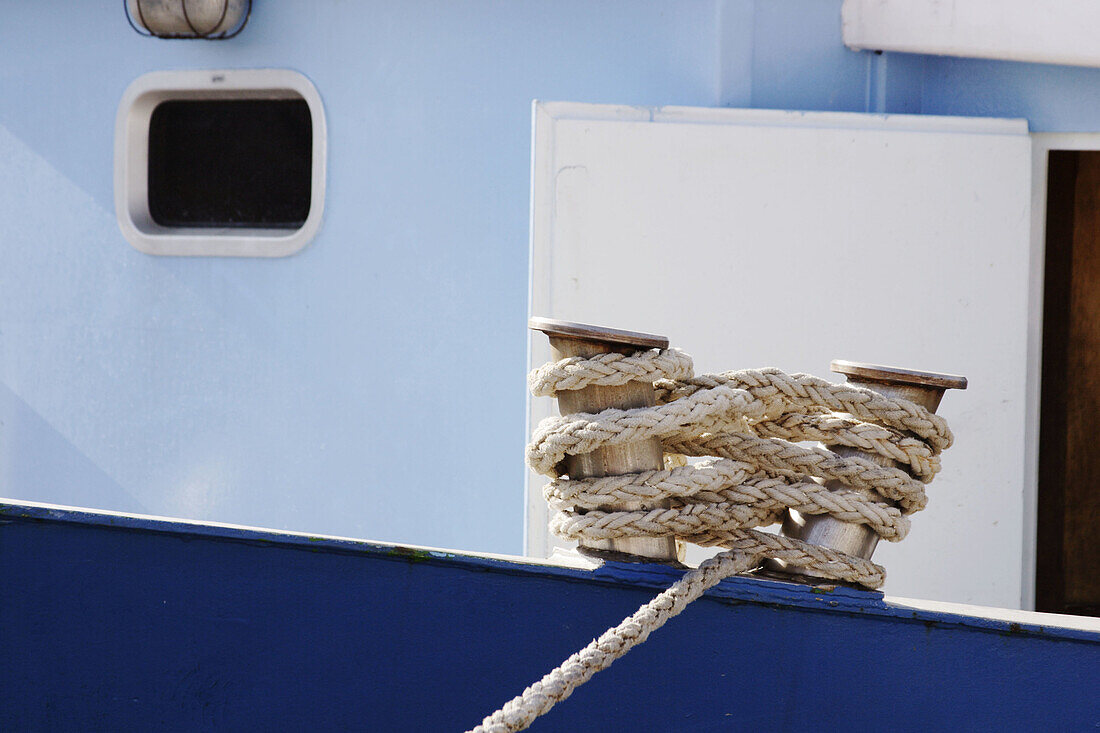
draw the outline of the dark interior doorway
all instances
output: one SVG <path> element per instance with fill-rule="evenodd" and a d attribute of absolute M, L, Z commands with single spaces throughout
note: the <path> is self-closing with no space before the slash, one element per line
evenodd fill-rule
<path fill-rule="evenodd" d="M 1100 616 L 1100 151 L 1050 151 L 1048 161 L 1048 184 L 1041 399 L 1037 545 L 1036 609 L 1042 611 Z"/>

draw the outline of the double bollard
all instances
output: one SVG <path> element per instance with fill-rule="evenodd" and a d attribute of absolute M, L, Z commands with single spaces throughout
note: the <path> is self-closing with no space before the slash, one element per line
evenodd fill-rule
<path fill-rule="evenodd" d="M 935 413 L 947 389 L 966 389 L 966 377 L 837 360 L 832 362 L 831 371 L 845 375 L 849 384 L 874 390 L 887 398 L 908 400 Z M 669 348 L 667 337 L 542 318 L 531 318 L 530 328 L 547 334 L 555 361 L 570 357 L 590 358 L 603 353 L 630 354 L 640 350 Z M 792 510 L 786 513 L 780 533 L 785 536 L 868 560 L 874 552 L 880 536 L 864 525 L 851 524 L 826 515 L 804 516 Z M 589 478 L 663 469 L 663 449 L 659 440 L 649 439 L 632 443 L 601 448 L 590 453 L 566 457 L 565 470 L 571 478 Z M 595 386 L 557 393 L 559 413 L 597 413 L 606 409 L 629 409 L 656 405 L 656 394 L 651 384 L 633 381 L 621 386 Z M 683 546 L 673 537 L 652 537 L 580 542 L 580 551 L 628 560 L 677 564 L 683 560 Z M 858 456 L 883 466 L 897 467 L 908 472 L 907 467 L 891 459 L 847 446 L 834 446 L 829 449 L 843 457 Z M 791 578 L 811 582 L 816 577 L 812 571 L 787 565 L 777 560 L 768 560 L 766 570 Z M 609 511 L 627 511 L 669 507 L 669 501 L 653 504 L 632 502 L 600 507 Z M 834 480 L 823 484 L 833 490 L 854 491 Z"/>

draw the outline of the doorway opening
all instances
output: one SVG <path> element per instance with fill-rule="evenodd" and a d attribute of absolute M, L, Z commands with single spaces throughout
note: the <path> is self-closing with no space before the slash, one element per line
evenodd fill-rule
<path fill-rule="evenodd" d="M 1100 150 L 1049 150 L 1047 161 L 1047 182 L 1042 364 L 1038 474 L 1035 608 L 1039 611 L 1100 616 L 1100 534 L 1100 487 L 1096 484 L 1100 471 L 1100 303 Z"/>

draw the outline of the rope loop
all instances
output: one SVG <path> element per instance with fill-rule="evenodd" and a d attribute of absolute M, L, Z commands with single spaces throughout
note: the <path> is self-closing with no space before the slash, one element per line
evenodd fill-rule
<path fill-rule="evenodd" d="M 593 385 L 606 386 L 621 386 L 632 381 L 652 383 L 660 379 L 688 379 L 693 373 L 693 363 L 691 357 L 679 349 L 672 348 L 665 350 L 652 349 L 628 355 L 613 353 L 600 354 L 587 359 L 580 357 L 571 357 L 546 364 L 532 371 L 528 376 L 528 385 L 532 395 L 553 397 L 560 391 L 579 390 Z"/>

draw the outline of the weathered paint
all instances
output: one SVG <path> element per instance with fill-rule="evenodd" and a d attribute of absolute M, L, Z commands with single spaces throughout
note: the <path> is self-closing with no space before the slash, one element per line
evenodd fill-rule
<path fill-rule="evenodd" d="M 341 539 L 7 503 L 0 507 L 0 647 L 0 728 L 7 730 L 123 730 L 272 729 L 459 730 L 469 726 L 672 581 L 678 572 L 661 566 L 609 565 L 589 571 Z M 1100 632 L 899 608 L 876 593 L 739 578 L 727 580 L 536 724 L 533 730 L 673 730 L 800 729 L 813 725 L 866 729 L 1087 729 L 1099 723 Z"/>

